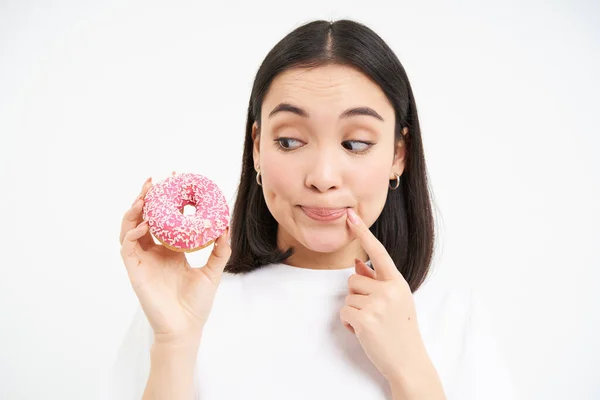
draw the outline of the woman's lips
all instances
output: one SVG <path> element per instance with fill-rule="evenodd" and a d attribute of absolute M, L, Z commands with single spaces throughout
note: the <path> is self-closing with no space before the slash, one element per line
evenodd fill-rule
<path fill-rule="evenodd" d="M 335 208 L 337 209 L 329 208 L 325 208 L 305 207 L 301 206 L 301 208 L 306 215 L 315 220 L 322 221 L 331 221 L 339 218 L 346 214 L 346 208 Z"/>

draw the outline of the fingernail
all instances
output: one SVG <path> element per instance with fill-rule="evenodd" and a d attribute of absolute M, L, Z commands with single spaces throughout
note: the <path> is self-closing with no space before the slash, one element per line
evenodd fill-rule
<path fill-rule="evenodd" d="M 348 208 L 348 217 L 350 221 L 351 222 L 356 225 L 358 225 L 360 221 L 356 213 L 350 208 Z"/>

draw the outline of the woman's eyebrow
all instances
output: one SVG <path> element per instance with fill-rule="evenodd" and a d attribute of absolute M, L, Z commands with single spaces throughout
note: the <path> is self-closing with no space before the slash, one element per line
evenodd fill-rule
<path fill-rule="evenodd" d="M 381 121 L 385 121 L 376 111 L 369 107 L 359 107 L 348 109 L 341 113 L 339 117 L 340 119 L 355 116 L 371 116 Z M 310 118 L 310 117 L 307 111 L 299 107 L 292 105 L 288 103 L 280 103 L 270 112 L 268 117 L 271 118 L 275 114 L 279 112 L 290 112 L 300 116 L 304 118 Z"/>

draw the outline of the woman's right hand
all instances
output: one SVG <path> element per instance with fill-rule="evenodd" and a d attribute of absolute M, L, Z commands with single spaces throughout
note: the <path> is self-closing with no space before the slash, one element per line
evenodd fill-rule
<path fill-rule="evenodd" d="M 225 265 L 231 254 L 228 238 L 229 228 L 216 240 L 206 265 L 201 268 L 192 268 L 187 261 L 185 254 L 170 250 L 164 246 L 155 243 L 151 236 L 147 222 L 142 219 L 143 198 L 152 185 L 150 178 L 145 183 L 137 199 L 123 217 L 120 235 L 121 253 L 132 287 L 154 332 L 155 341 L 171 344 L 199 341 L 205 324 L 211 311 L 215 295 L 221 279 Z"/>

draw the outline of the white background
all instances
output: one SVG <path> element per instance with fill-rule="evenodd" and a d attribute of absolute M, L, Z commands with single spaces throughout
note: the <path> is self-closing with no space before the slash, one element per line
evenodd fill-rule
<path fill-rule="evenodd" d="M 187 1 L 55 2 L 1 1 L 0 7 L 0 399 L 85 399 L 93 397 L 111 366 L 137 302 L 119 255 L 118 236 L 121 218 L 149 175 L 159 181 L 174 171 L 203 173 L 218 183 L 233 206 L 239 172 L 247 106 L 255 72 L 270 48 L 288 32 L 309 20 L 349 18 L 368 24 L 394 49 L 407 71 L 416 97 L 439 226 L 435 260 L 436 279 L 473 284 L 490 306 L 497 332 L 524 399 L 600 399 L 600 256 L 599 135 L 597 127 L 600 60 L 600 6 L 591 1 L 535 2 L 462 2 L 346 1 L 256 2 L 218 5 Z M 202 265 L 207 250 L 191 256 L 192 265 Z"/>

